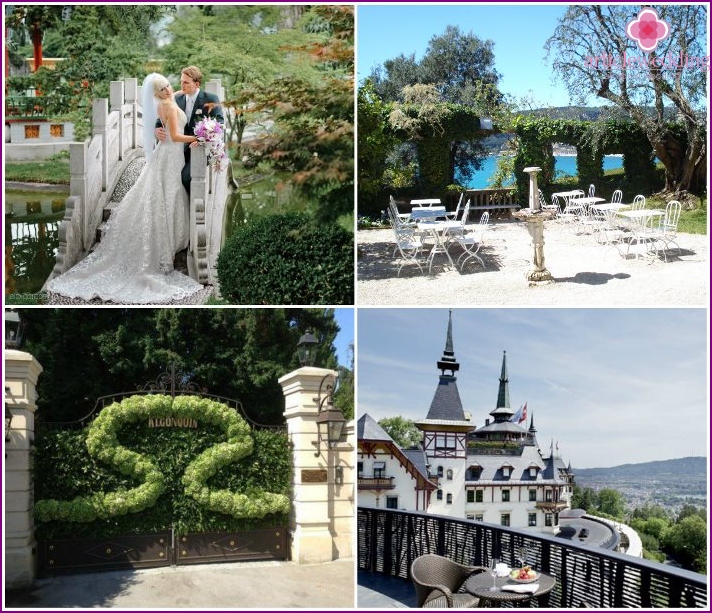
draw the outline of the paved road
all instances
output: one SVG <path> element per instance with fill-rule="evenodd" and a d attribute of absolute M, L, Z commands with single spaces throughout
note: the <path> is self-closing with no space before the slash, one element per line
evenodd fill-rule
<path fill-rule="evenodd" d="M 253 562 L 175 567 L 158 569 L 110 572 L 69 576 L 38 580 L 33 588 L 26 591 L 6 593 L 3 609 L 110 608 L 125 609 L 168 609 L 197 608 L 202 610 L 222 608 L 237 609 L 293 609 L 298 608 L 319 609 L 354 608 L 355 563 L 353 559 L 329 563 L 301 566 L 291 562 Z"/>

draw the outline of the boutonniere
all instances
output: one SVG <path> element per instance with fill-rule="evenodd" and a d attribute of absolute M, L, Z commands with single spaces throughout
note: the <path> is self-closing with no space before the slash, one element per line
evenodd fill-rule
<path fill-rule="evenodd" d="M 201 109 L 197 109 L 195 112 L 196 115 L 201 115 L 203 114 Z"/>

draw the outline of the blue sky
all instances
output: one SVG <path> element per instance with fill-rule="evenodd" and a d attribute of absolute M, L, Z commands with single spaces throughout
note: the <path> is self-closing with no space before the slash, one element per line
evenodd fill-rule
<path fill-rule="evenodd" d="M 540 448 L 548 450 L 552 440 L 558 441 L 561 455 L 576 468 L 602 467 L 695 455 L 707 455 L 709 436 L 707 341 L 707 315 L 705 309 L 453 309 L 454 354 L 459 362 L 458 385 L 464 409 L 472 414 L 474 425 L 481 427 L 496 403 L 503 353 L 506 349 L 511 406 L 515 411 L 526 401 L 530 417 L 533 412 Z M 439 379 L 436 364 L 444 351 L 448 317 L 448 308 L 411 309 L 359 308 L 357 319 L 357 415 L 368 413 L 375 419 L 399 415 L 415 420 L 425 419 Z"/>
<path fill-rule="evenodd" d="M 340 328 L 334 343 L 336 350 L 339 364 L 350 369 L 352 365 L 350 361 L 349 345 L 355 341 L 354 328 L 354 308 L 335 308 L 335 318 Z"/>
<path fill-rule="evenodd" d="M 565 106 L 569 104 L 568 94 L 562 84 L 552 85 L 551 63 L 545 61 L 544 43 L 554 32 L 558 18 L 564 15 L 568 4 L 533 4 L 525 5 L 508 3 L 498 5 L 426 4 L 362 5 L 357 6 L 357 81 L 361 83 L 375 65 L 403 54 L 407 56 L 414 53 L 417 61 L 421 60 L 431 38 L 443 34 L 448 25 L 457 25 L 464 34 L 472 33 L 484 40 L 491 39 L 494 43 L 495 67 L 502 76 L 499 90 L 518 98 L 532 94 L 537 106 Z"/>

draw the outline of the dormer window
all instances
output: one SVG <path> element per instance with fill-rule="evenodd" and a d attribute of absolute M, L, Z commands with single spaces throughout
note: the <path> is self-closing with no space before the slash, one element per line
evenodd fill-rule
<path fill-rule="evenodd" d="M 539 468 L 535 465 L 533 465 L 529 467 L 529 475 L 531 479 L 536 479 L 537 477 L 538 472 Z"/>
<path fill-rule="evenodd" d="M 477 464 L 469 466 L 467 478 L 469 480 L 476 480 L 480 479 L 483 471 L 483 467 Z"/>
<path fill-rule="evenodd" d="M 511 477 L 512 473 L 512 466 L 510 465 L 503 465 L 501 469 L 503 478 L 508 479 Z"/>

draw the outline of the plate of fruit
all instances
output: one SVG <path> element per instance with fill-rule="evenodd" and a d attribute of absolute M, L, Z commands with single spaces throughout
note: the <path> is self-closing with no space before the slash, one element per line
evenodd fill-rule
<path fill-rule="evenodd" d="M 509 577 L 512 581 L 519 583 L 529 583 L 537 580 L 541 575 L 528 566 L 521 567 L 523 568 L 514 569 L 510 572 Z"/>

